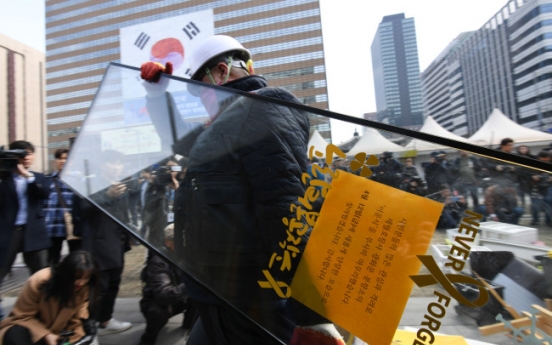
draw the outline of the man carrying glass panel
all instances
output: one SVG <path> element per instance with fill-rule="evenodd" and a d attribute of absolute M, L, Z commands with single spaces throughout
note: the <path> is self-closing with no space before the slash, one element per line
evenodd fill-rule
<path fill-rule="evenodd" d="M 299 110 L 190 84 L 188 90 L 200 98 L 210 118 L 208 125 L 187 129 L 190 134 L 173 145 L 175 153 L 189 158 L 185 181 L 180 188 L 185 188 L 185 225 L 175 223 L 175 233 L 183 232 L 183 265 L 192 276 L 286 343 L 297 344 L 344 344 L 340 335 L 329 321 L 291 299 L 280 299 L 272 289 L 260 289 L 258 282 L 266 279 L 262 273 L 273 253 L 279 252 L 279 241 L 286 240 L 280 234 L 287 232 L 281 218 L 290 217 L 290 205 L 297 202 L 297 197 L 305 194 L 305 188 L 301 181 L 301 175 L 307 168 L 307 146 L 309 135 L 309 121 L 307 113 Z M 204 40 L 191 55 L 192 79 L 206 83 L 296 103 L 301 102 L 286 90 L 268 87 L 265 78 L 254 75 L 250 52 L 232 37 L 218 35 Z M 189 337 L 188 344 L 279 344 L 254 326 L 240 314 L 210 294 L 187 282 L 189 296 L 197 302 L 200 317 Z M 148 92 L 147 108 L 159 134 L 163 132 L 156 117 L 169 117 L 166 102 L 170 95 L 155 89 L 151 83 L 145 83 Z M 142 65 L 142 78 L 150 82 L 159 82 L 161 71 L 170 74 L 172 66 L 149 62 Z M 293 271 L 275 278 L 290 283 Z M 308 234 L 303 234 L 298 245 L 304 247 Z M 167 85 L 165 77 L 158 86 Z M 177 115 L 174 120 L 179 127 Z"/>

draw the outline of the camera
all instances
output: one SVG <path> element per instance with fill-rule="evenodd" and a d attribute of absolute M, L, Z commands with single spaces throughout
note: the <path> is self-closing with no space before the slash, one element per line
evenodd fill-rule
<path fill-rule="evenodd" d="M 0 172 L 5 172 L 16 171 L 19 160 L 26 157 L 28 153 L 25 149 L 4 150 L 3 145 L 0 149 Z"/>
<path fill-rule="evenodd" d="M 152 173 L 155 183 L 159 185 L 167 185 L 171 183 L 172 181 L 172 177 L 171 173 L 174 172 L 179 172 L 183 169 L 182 168 L 181 166 L 161 166 L 156 169 L 152 171 Z"/>
<path fill-rule="evenodd" d="M 393 159 L 393 153 L 388 151 L 384 151 L 380 156 L 380 160 L 383 162 L 387 162 L 392 159 Z"/>
<path fill-rule="evenodd" d="M 135 190 L 139 188 L 139 182 L 137 177 L 132 176 L 130 177 L 129 177 L 120 181 L 121 184 L 125 184 L 128 190 Z"/>
<path fill-rule="evenodd" d="M 58 345 L 71 345 L 69 338 L 74 335 L 74 332 L 72 331 L 61 330 L 63 331 L 59 334 Z"/>

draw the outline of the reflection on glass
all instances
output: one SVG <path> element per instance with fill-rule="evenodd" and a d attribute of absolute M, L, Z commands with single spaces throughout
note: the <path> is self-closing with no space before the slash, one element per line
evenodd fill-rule
<path fill-rule="evenodd" d="M 396 320 L 381 325 L 381 334 L 397 328 L 405 307 L 396 301 L 414 296 L 447 296 L 451 301 L 445 313 L 464 313 L 480 324 L 495 323 L 499 311 L 507 320 L 510 315 L 489 293 L 470 269 L 476 267 L 479 274 L 491 283 L 505 267 L 491 260 L 477 260 L 483 251 L 493 252 L 482 242 L 484 237 L 496 240 L 486 245 L 506 245 L 499 240 L 512 240 L 517 230 L 528 234 L 523 243 L 533 247 L 551 216 L 552 184 L 550 174 L 418 140 L 416 146 L 391 143 L 377 130 L 367 127 L 358 143 L 345 149 L 325 142 L 308 143 L 308 124 L 297 119 L 328 123 L 324 115 L 252 97 L 164 77 L 158 85 L 139 82 L 136 70 L 114 65 L 110 66 L 72 150 L 62 178 L 80 194 L 122 224 L 129 231 L 179 266 L 188 276 L 189 295 L 202 301 L 226 301 L 282 342 L 288 343 L 295 326 L 334 321 L 345 330 L 343 336 L 358 335 L 357 329 L 368 328 L 383 319 Z M 174 223 L 174 251 L 164 248 L 164 228 Z M 300 292 L 292 292 L 292 279 L 298 267 L 303 277 L 294 281 L 294 288 L 317 291 L 298 303 Z M 485 305 L 461 305 L 456 311 L 451 306 L 459 301 L 482 301 L 486 295 Z M 525 288 L 542 300 L 550 295 L 549 290 Z M 395 331 L 370 340 L 373 345 L 393 338 Z M 339 299 L 345 304 L 336 309 L 333 300 L 341 287 L 345 289 Z M 432 269 L 432 259 L 438 270 L 450 275 L 446 281 Z M 309 238 L 316 239 L 319 249 L 305 247 Z M 540 227 L 532 231 L 521 229 L 518 224 Z M 512 256 L 528 261 L 511 246 Z M 456 249 L 456 263 L 448 256 Z M 431 255 L 422 262 L 417 255 Z M 273 164 L 288 159 L 288 165 Z M 317 279 L 326 282 L 319 289 Z M 421 329 L 424 314 L 419 315 Z"/>

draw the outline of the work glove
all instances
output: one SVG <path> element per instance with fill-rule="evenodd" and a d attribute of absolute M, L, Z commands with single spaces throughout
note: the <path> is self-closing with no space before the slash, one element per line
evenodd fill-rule
<path fill-rule="evenodd" d="M 326 323 L 324 324 L 320 324 L 309 326 L 297 326 L 294 331 L 293 336 L 289 345 L 310 345 L 314 344 L 319 345 L 345 345 L 343 339 L 335 327 L 332 323 Z"/>
<path fill-rule="evenodd" d="M 172 75 L 173 70 L 173 66 L 171 62 L 167 62 L 165 66 L 157 62 L 148 61 L 141 65 L 141 78 L 144 80 L 142 84 L 146 90 L 148 97 L 158 97 L 162 95 L 166 90 L 169 84 L 170 78 L 161 78 L 162 73 Z"/>
<path fill-rule="evenodd" d="M 172 75 L 173 70 L 173 66 L 171 62 L 167 62 L 165 66 L 157 62 L 148 61 L 141 65 L 141 78 L 149 82 L 157 83 L 160 79 L 162 73 Z"/>

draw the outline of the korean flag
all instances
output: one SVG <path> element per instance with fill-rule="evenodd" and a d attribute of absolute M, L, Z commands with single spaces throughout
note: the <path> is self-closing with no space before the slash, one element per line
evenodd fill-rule
<path fill-rule="evenodd" d="M 149 22 L 120 29 L 121 64 L 139 67 L 143 63 L 147 61 L 159 62 L 164 65 L 168 61 L 172 62 L 174 68 L 173 75 L 188 78 L 192 75 L 189 68 L 189 58 L 195 46 L 207 37 L 214 35 L 214 22 L 213 11 L 207 10 Z"/>

